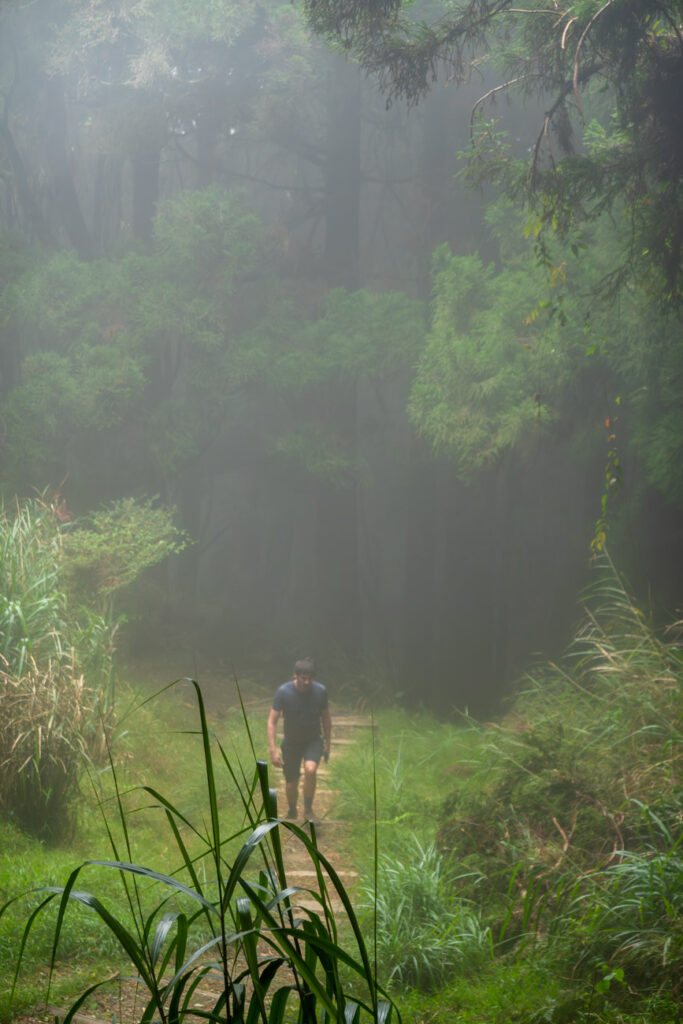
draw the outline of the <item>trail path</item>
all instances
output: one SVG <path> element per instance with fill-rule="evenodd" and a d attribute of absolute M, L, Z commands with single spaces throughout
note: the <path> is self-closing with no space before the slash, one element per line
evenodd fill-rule
<path fill-rule="evenodd" d="M 146 991 L 131 978 L 116 973 L 111 976 L 111 982 L 93 995 L 73 1017 L 74 1024 L 108 1024 L 115 1020 L 117 1024 L 135 1024 L 146 1002 Z M 347 890 L 352 890 L 358 876 L 345 858 L 341 836 L 346 822 L 338 820 L 335 815 L 335 801 L 339 792 L 329 788 L 330 769 L 322 761 L 318 773 L 318 786 L 314 803 L 316 839 L 321 852 L 331 863 Z M 281 829 L 285 865 L 288 883 L 305 889 L 316 887 L 316 876 L 303 844 L 287 829 Z M 361 715 L 337 713 L 332 716 L 331 759 L 348 756 L 361 732 L 373 727 L 370 718 Z M 66 1015 L 68 1006 L 51 1005 L 18 1017 L 18 1024 L 46 1024 Z M 199 1009 L 205 1009 L 215 1001 L 217 990 L 210 984 L 202 985 L 191 1005 Z M 283 776 L 280 772 L 277 784 L 278 811 L 281 815 L 287 806 Z M 314 897 L 300 892 L 296 900 L 298 907 L 320 908 Z M 341 901 L 332 897 L 331 904 L 335 913 L 342 911 Z M 300 817 L 296 823 L 299 827 L 310 828 Z M 263 717 L 268 713 L 264 704 Z"/>

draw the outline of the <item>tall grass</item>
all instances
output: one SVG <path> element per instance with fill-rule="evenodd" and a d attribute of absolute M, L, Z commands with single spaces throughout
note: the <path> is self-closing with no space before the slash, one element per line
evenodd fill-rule
<path fill-rule="evenodd" d="M 60 541 L 54 518 L 48 507 L 37 502 L 18 504 L 12 509 L 0 508 L 0 651 L 8 672 L 17 677 L 21 677 L 29 657 L 39 662 L 60 658 L 63 652 L 61 639 L 66 632 L 66 597 L 59 583 L 60 557 Z"/>
<path fill-rule="evenodd" d="M 103 754 L 108 717 L 103 684 L 110 676 L 113 650 L 112 632 L 98 615 L 81 610 L 80 616 L 70 611 L 62 582 L 61 537 L 54 510 L 44 501 L 35 501 L 0 511 L 0 813 L 35 834 L 52 839 L 63 837 L 72 827 L 72 799 L 76 793 L 84 757 L 92 760 Z"/>
<path fill-rule="evenodd" d="M 212 1007 L 198 1012 L 206 1021 L 276 1024 L 292 1019 L 308 1024 L 326 1021 L 353 1024 L 366 1020 L 381 1022 L 401 1019 L 396 1008 L 378 986 L 353 904 L 333 866 L 318 847 L 314 825 L 309 832 L 277 818 L 275 791 L 269 787 L 266 762 L 257 762 L 255 772 L 228 755 L 220 743 L 211 739 L 200 689 L 194 683 L 199 709 L 199 740 L 207 795 L 203 815 L 195 822 L 152 786 L 140 787 L 156 807 L 178 856 L 178 871 L 168 874 L 132 860 L 132 844 L 126 802 L 113 767 L 118 825 L 107 819 L 113 858 L 88 861 L 73 870 L 63 887 L 47 887 L 42 905 L 28 918 L 19 959 L 36 919 L 53 901 L 58 903 L 51 968 L 55 965 L 65 918 L 72 904 L 82 905 L 102 920 L 147 990 L 148 1001 L 140 1019 L 176 1023 L 198 1013 L 190 1007 L 199 985 L 210 980 L 218 991 Z M 76 887 L 92 867 L 108 869 L 119 879 L 128 909 L 126 916 L 113 914 L 95 894 Z M 283 856 L 282 831 L 304 849 L 315 872 L 315 883 L 305 890 L 288 882 Z M 244 825 L 237 833 L 225 832 L 218 802 L 219 773 L 228 775 L 243 809 Z M 92 985 L 70 1008 L 67 1023 L 101 983 Z M 333 907 L 333 900 L 343 907 L 344 940 Z"/>
<path fill-rule="evenodd" d="M 675 1021 L 683 1008 L 683 864 L 681 858 L 681 655 L 675 626 L 660 634 L 651 627 L 606 555 L 596 568 L 597 580 L 586 596 L 584 622 L 560 663 L 540 666 L 524 678 L 501 720 L 480 725 L 468 718 L 460 729 L 395 712 L 378 714 L 380 747 L 376 761 L 381 870 L 376 890 L 369 884 L 368 902 L 377 908 L 380 959 L 395 983 L 422 989 L 422 999 L 410 997 L 416 1020 L 542 1021 L 546 1024 Z M 341 801 L 353 813 L 354 829 L 348 849 L 369 878 L 370 749 L 334 768 L 334 784 L 344 791 Z M 418 957 L 436 936 L 434 984 L 439 984 L 439 957 L 458 932 L 458 919 L 448 931 L 448 907 L 460 904 L 480 938 L 490 928 L 493 957 L 476 958 L 485 943 L 474 943 L 476 972 L 468 975 L 467 956 L 454 956 L 447 983 L 425 995 Z M 434 894 L 434 928 L 423 938 L 419 913 L 410 910 L 415 893 L 418 907 L 435 867 L 412 873 L 422 854 L 406 844 L 406 832 L 416 832 L 421 850 L 434 849 L 441 881 Z M 528 983 L 534 999 L 505 992 L 504 977 L 519 988 Z M 470 1008 L 460 1017 L 460 998 Z"/>
<path fill-rule="evenodd" d="M 50 666 L 42 672 L 31 658 L 22 676 L 17 679 L 5 671 L 0 671 L 0 814 L 35 835 L 54 838 L 68 835 L 73 823 L 71 802 L 77 792 L 84 762 L 102 756 L 105 738 L 101 722 L 99 693 L 87 686 L 74 665 Z"/>
<path fill-rule="evenodd" d="M 475 865 L 499 953 L 533 950 L 573 971 L 571 986 L 590 985 L 580 1012 L 624 998 L 651 1000 L 660 990 L 681 997 L 674 979 L 683 975 L 683 894 L 680 846 L 681 658 L 670 632 L 662 639 L 648 623 L 606 555 L 598 569 L 599 578 L 586 596 L 585 620 L 562 662 L 528 676 L 501 728 L 480 729 L 481 750 L 493 773 L 474 775 L 469 787 L 456 787 L 447 801 L 438 840 L 462 868 Z"/>
<path fill-rule="evenodd" d="M 403 988 L 408 987 L 429 991 L 442 985 L 457 972 L 464 974 L 473 972 L 492 957 L 491 930 L 482 923 L 480 913 L 470 902 L 459 899 L 456 893 L 457 882 L 433 842 L 423 845 L 414 834 L 408 833 L 403 859 L 385 854 L 380 856 L 376 882 L 366 882 L 362 888 L 367 907 L 373 916 L 377 935 L 378 956 L 388 981 Z"/>

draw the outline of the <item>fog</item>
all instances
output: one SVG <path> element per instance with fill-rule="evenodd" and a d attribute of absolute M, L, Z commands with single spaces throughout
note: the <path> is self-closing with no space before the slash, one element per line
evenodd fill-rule
<path fill-rule="evenodd" d="M 353 65 L 310 38 L 294 7 L 221 3 L 189 18 L 170 7 L 55 2 L 0 6 L 0 183 L 2 327 L 3 489 L 5 497 L 58 487 L 72 516 L 119 497 L 160 495 L 194 543 L 122 597 L 124 655 L 191 672 L 233 673 L 266 682 L 283 680 L 296 656 L 312 653 L 337 695 L 400 699 L 445 713 L 491 714 L 536 656 L 557 656 L 579 618 L 578 599 L 591 577 L 590 552 L 605 475 L 604 421 L 587 399 L 602 383 L 576 381 L 576 398 L 479 468 L 467 474 L 420 432 L 407 412 L 415 370 L 429 327 L 433 252 L 446 243 L 457 257 L 477 253 L 496 269 L 521 258 L 513 245 L 501 243 L 484 212 L 495 193 L 468 190 L 460 177 L 472 103 L 495 82 L 482 78 L 460 87 L 443 79 L 417 107 L 392 104 Z M 627 457 L 623 502 L 635 504 L 613 543 L 621 563 L 641 595 L 654 583 L 666 612 L 681 598 L 675 565 L 682 551 L 678 519 L 646 480 L 638 461 Z M 536 139 L 543 104 L 501 109 L 516 153 L 524 156 Z M 43 372 L 51 383 L 44 391 L 26 390 Z M 383 308 L 357 295 L 394 296 Z M 218 212 L 218 189 L 234 195 Z"/>

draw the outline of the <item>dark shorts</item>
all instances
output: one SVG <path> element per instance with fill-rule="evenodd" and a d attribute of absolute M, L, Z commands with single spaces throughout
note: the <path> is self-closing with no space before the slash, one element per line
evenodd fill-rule
<path fill-rule="evenodd" d="M 314 761 L 319 764 L 323 751 L 323 741 L 320 736 L 308 741 L 283 742 L 282 747 L 285 781 L 290 782 L 298 780 L 302 761 Z"/>

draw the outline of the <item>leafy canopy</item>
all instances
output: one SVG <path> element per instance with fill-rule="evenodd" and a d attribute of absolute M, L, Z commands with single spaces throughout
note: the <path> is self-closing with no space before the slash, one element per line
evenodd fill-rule
<path fill-rule="evenodd" d="M 522 240 L 518 215 L 505 202 L 490 209 L 489 220 L 501 239 L 502 269 L 483 265 L 478 256 L 456 256 L 444 245 L 434 255 L 431 328 L 416 367 L 409 405 L 411 421 L 436 449 L 452 457 L 462 478 L 469 479 L 513 449 L 523 454 L 554 432 L 572 437 L 575 454 L 598 451 L 607 440 L 610 451 L 629 446 L 644 467 L 646 478 L 675 505 L 683 497 L 681 400 L 680 395 L 681 335 L 676 319 L 654 311 L 642 291 L 624 291 L 615 307 L 590 306 L 590 283 L 603 273 L 614 245 L 614 227 L 607 218 L 588 234 L 579 259 L 568 261 L 549 260 L 551 280 L 535 258 L 532 239 Z"/>
<path fill-rule="evenodd" d="M 666 306 L 680 306 L 683 233 L 683 103 L 683 9 L 680 0 L 578 0 L 559 5 L 552 0 L 535 0 L 520 7 L 509 0 L 474 0 L 416 4 L 406 0 L 304 0 L 312 28 L 350 51 L 368 73 L 377 74 L 390 102 L 399 97 L 415 104 L 433 87 L 441 67 L 451 80 L 466 81 L 473 68 L 492 64 L 499 83 L 483 94 L 473 110 L 470 173 L 479 182 L 492 179 L 505 186 L 511 195 L 531 199 L 544 227 L 567 231 L 609 209 L 623 216 L 630 227 L 629 237 L 607 282 L 615 288 L 634 278 Z M 528 159 L 516 159 L 485 111 L 503 91 L 540 98 L 547 108 Z"/>

